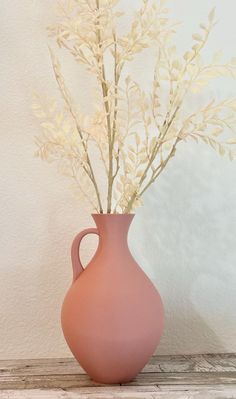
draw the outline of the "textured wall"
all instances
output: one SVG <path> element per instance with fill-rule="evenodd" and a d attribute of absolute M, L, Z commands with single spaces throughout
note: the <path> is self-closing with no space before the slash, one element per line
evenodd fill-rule
<path fill-rule="evenodd" d="M 1 224 L 0 247 L 0 358 L 49 357 L 67 356 L 69 352 L 64 342 L 59 323 L 60 305 L 71 278 L 69 251 L 73 236 L 82 229 L 92 224 L 91 219 L 68 188 L 68 180 L 57 175 L 54 168 L 44 164 L 33 157 L 34 148 L 33 136 L 40 130 L 29 109 L 32 89 L 39 88 L 58 95 L 52 75 L 47 46 L 45 26 L 54 19 L 54 1 L 38 0 L 2 0 L 0 16 L 1 32 L 1 64 L 0 73 L 1 95 L 1 138 L 0 155 L 1 178 L 0 191 L 1 203 L 0 216 Z M 130 233 L 130 245 L 136 258 L 159 288 L 166 307 L 166 328 L 158 353 L 174 353 L 227 352 L 236 351 L 236 322 L 235 318 L 236 298 L 236 244 L 236 187 L 235 182 L 236 164 L 220 158 L 214 152 L 202 145 L 182 144 L 175 159 L 160 179 L 159 184 L 151 188 L 145 198 L 145 206 L 138 211 Z M 220 19 L 210 43 L 211 48 L 223 48 L 230 56 L 235 48 L 235 1 L 207 0 L 171 0 L 174 17 L 185 20 L 184 26 L 180 28 L 178 43 L 182 48 L 189 44 L 192 30 L 205 17 L 207 10 L 216 4 Z M 86 95 L 87 82 L 79 81 L 74 64 L 65 56 L 66 67 L 82 95 Z M 236 94 L 236 86 L 224 79 L 213 91 L 217 96 Z M 83 245 L 83 258 L 87 260 L 95 244 L 89 237 Z M 148 66 L 137 70 L 144 82 L 148 73 Z M 140 2 L 132 0 L 128 3 L 133 8 Z"/>

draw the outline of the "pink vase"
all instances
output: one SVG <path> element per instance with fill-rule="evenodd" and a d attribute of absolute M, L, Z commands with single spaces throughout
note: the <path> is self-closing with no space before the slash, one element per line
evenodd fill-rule
<path fill-rule="evenodd" d="M 133 258 L 128 247 L 127 238 L 129 227 L 134 215 L 94 214 L 93 218 L 96 224 L 97 228 L 88 229 L 77 235 L 72 245 L 73 283 L 66 296 L 62 308 L 62 327 L 65 338 L 74 356 L 91 378 L 99 383 L 122 383 L 130 381 L 140 372 L 154 352 L 163 331 L 163 305 L 159 294 L 153 284 L 141 269 Z M 79 248 L 81 240 L 85 235 L 90 233 L 97 234 L 99 238 L 98 250 L 84 271 L 79 258 Z"/>

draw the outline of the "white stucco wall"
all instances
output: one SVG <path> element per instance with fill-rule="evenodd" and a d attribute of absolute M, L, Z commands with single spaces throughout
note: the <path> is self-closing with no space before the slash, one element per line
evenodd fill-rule
<path fill-rule="evenodd" d="M 37 0 L 2 0 L 0 13 L 1 37 L 1 58 L 0 79 L 1 95 L 0 196 L 1 200 L 0 217 L 1 223 L 0 246 L 0 358 L 61 357 L 70 355 L 63 338 L 60 326 L 60 306 L 71 278 L 71 268 L 69 256 L 70 246 L 73 236 L 82 229 L 92 225 L 92 220 L 69 190 L 66 178 L 57 175 L 55 169 L 33 157 L 34 150 L 33 137 L 40 129 L 31 114 L 30 107 L 32 88 L 38 88 L 57 95 L 49 61 L 45 28 L 54 18 L 55 1 Z M 136 259 L 158 287 L 165 304 L 166 314 L 166 328 L 158 353 L 191 353 L 236 351 L 236 189 L 236 164 L 221 158 L 203 145 L 182 144 L 175 158 L 158 182 L 145 196 L 145 206 L 138 211 L 130 233 L 130 246 Z M 178 37 L 178 44 L 183 47 L 189 43 L 192 31 L 204 18 L 210 8 L 215 5 L 220 19 L 209 45 L 212 50 L 222 48 L 229 55 L 234 55 L 236 38 L 235 17 L 236 7 L 235 0 L 177 0 L 170 0 L 175 19 L 185 20 Z M 236 86 L 224 79 L 212 91 L 218 96 L 236 94 Z M 88 259 L 95 244 L 89 237 L 83 245 L 83 258 Z M 87 82 L 79 81 L 78 75 L 75 80 L 82 95 L 86 95 Z M 67 69 L 74 73 L 75 66 L 66 57 Z M 145 82 L 146 70 L 142 68 L 139 72 Z M 133 0 L 128 3 L 133 8 L 140 2 Z"/>

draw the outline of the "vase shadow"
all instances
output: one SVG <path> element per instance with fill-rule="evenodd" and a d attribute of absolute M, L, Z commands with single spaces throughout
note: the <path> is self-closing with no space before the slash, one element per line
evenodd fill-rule
<path fill-rule="evenodd" d="M 227 259 L 225 247 L 222 243 L 222 233 L 218 227 L 219 222 L 215 214 L 206 213 L 204 205 L 196 201 L 195 190 L 187 192 L 188 188 L 180 187 L 179 193 L 176 194 L 175 173 L 167 178 L 161 180 L 159 186 L 153 186 L 145 197 L 145 206 L 138 210 L 130 236 L 129 240 L 132 253 L 147 274 L 157 287 L 163 300 L 165 309 L 165 326 L 164 333 L 157 353 L 170 354 L 220 352 L 230 351 L 234 341 L 232 332 L 236 329 L 233 315 L 235 298 L 232 280 L 235 276 L 233 269 L 232 256 Z M 183 204 L 183 194 L 187 194 L 184 198 L 186 204 Z M 234 244 L 230 240 L 228 245 Z M 229 264 L 226 269 L 226 260 Z"/>

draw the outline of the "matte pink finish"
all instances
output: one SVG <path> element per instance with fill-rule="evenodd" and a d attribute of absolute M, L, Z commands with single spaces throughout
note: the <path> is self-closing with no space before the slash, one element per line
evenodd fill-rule
<path fill-rule="evenodd" d="M 160 296 L 152 283 L 134 260 L 129 250 L 127 242 L 128 230 L 134 215 L 97 214 L 93 216 L 98 229 L 88 229 L 78 235 L 75 239 L 72 246 L 72 260 L 74 276 L 74 281 L 65 298 L 62 309 L 62 326 L 65 338 L 73 354 L 80 364 L 93 380 L 103 383 L 119 383 L 131 381 L 145 365 L 154 351 L 160 339 L 163 329 L 163 306 Z M 93 258 L 84 271 L 79 259 L 78 250 L 82 238 L 89 233 L 99 234 L 99 243 L 98 248 Z"/>

